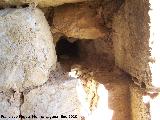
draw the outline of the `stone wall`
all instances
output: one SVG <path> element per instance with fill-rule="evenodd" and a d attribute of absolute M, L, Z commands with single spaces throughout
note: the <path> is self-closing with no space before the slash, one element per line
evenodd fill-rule
<path fill-rule="evenodd" d="M 159 51 L 160 41 L 159 31 L 157 27 L 160 20 L 159 11 L 158 0 L 98 0 L 87 2 L 82 2 L 87 0 L 46 0 L 1 0 L 0 5 L 4 9 L 0 10 L 0 113 L 8 117 L 20 115 L 28 116 L 34 114 L 40 117 L 45 116 L 77 114 L 80 120 L 82 115 L 86 116 L 88 119 L 108 119 L 108 116 L 115 120 L 148 120 L 150 119 L 155 120 L 159 113 L 157 107 L 159 103 L 159 89 L 160 85 L 159 78 L 160 58 Z M 62 55 L 61 65 L 57 64 L 57 57 L 54 44 L 63 36 L 71 43 L 76 42 L 76 51 L 79 56 L 77 58 L 67 57 Z M 70 70 L 71 74 L 76 73 L 77 78 L 70 77 L 65 68 Z M 83 114 L 80 111 L 80 104 L 84 110 Z M 78 64 L 75 68 L 72 65 L 76 63 Z M 73 3 L 71 4 L 61 5 L 65 3 Z M 76 88 L 80 89 L 78 94 Z M 38 7 L 42 8 L 43 13 Z M 17 117 L 12 119 L 19 120 Z M 113 114 L 109 114 L 112 110 Z M 103 115 L 100 118 L 99 114 Z"/>
<path fill-rule="evenodd" d="M 157 80 L 156 75 L 159 75 L 156 71 L 160 70 L 158 69 L 159 63 L 159 58 L 160 58 L 158 54 L 152 54 L 152 51 L 157 52 L 159 48 L 157 46 L 159 45 L 158 38 L 152 35 L 156 36 L 160 33 L 155 29 L 155 23 L 151 23 L 154 22 L 155 18 L 154 18 L 157 13 L 158 10 L 154 10 L 154 7 L 151 11 L 149 5 L 149 1 L 135 0 L 134 1 L 130 0 L 126 0 L 118 12 L 115 16 L 113 20 L 113 31 L 114 29 L 113 39 L 115 55 L 115 60 L 117 65 L 122 69 L 130 74 L 134 77 L 137 78 L 139 83 L 141 84 L 145 83 L 146 87 L 149 89 L 155 86 L 153 83 Z M 154 63 L 158 67 L 153 67 L 155 66 Z M 151 13 L 154 14 L 154 15 L 149 14 Z M 156 4 L 156 0 L 155 3 L 152 4 Z"/>
<path fill-rule="evenodd" d="M 0 6 L 4 7 L 5 6 L 19 6 L 23 5 L 28 4 L 28 3 L 33 5 L 34 6 L 39 5 L 41 7 L 45 7 L 56 6 L 61 5 L 67 3 L 74 3 L 78 2 L 91 1 L 89 0 L 1 0 L 0 2 Z"/>
<path fill-rule="evenodd" d="M 52 31 L 54 34 L 57 33 L 62 33 L 67 36 L 70 37 L 82 39 L 97 39 L 101 37 L 104 37 L 105 35 L 104 27 L 100 25 L 101 17 L 99 17 L 95 8 L 90 7 L 90 5 L 88 4 L 72 4 L 70 5 L 65 5 L 57 7 L 54 10 L 53 22 L 52 27 Z"/>
<path fill-rule="evenodd" d="M 38 8 L 34 9 L 26 8 L 16 9 L 12 8 L 8 8 L 0 11 L 0 40 L 1 38 L 0 45 L 0 90 L 11 89 L 15 90 L 16 91 L 22 91 L 27 88 L 29 87 L 38 86 L 43 84 L 48 80 L 48 76 L 50 72 L 51 66 L 54 70 L 55 69 L 57 57 L 56 56 L 55 47 L 53 43 L 53 39 L 50 30 L 49 26 L 44 16 L 43 12 L 39 9 Z"/>

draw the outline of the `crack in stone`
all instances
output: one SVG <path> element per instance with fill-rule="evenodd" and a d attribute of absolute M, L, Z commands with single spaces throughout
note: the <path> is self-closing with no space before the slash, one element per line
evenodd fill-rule
<path fill-rule="evenodd" d="M 21 106 L 23 105 L 24 101 L 24 96 L 23 92 L 21 92 L 20 97 L 20 106 L 19 107 L 20 115 L 22 115 Z M 20 118 L 20 120 L 24 119 L 22 118 Z"/>

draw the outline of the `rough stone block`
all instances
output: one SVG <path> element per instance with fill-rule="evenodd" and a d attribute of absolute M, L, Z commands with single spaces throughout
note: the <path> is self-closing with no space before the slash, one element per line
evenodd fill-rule
<path fill-rule="evenodd" d="M 5 9 L 0 11 L 0 89 L 8 89 L 12 88 L 16 91 L 22 90 L 28 87 L 37 86 L 41 85 L 47 81 L 50 70 L 51 67 L 55 68 L 57 59 L 55 49 L 53 42 L 52 34 L 51 34 L 49 26 L 46 20 L 42 11 L 38 9 L 22 8 L 24 9 L 14 9 L 8 8 L 10 9 Z"/>
<path fill-rule="evenodd" d="M 62 33 L 67 36 L 81 39 L 96 39 L 100 37 L 104 37 L 105 33 L 103 27 L 100 26 L 99 23 L 101 21 L 98 17 L 97 12 L 96 14 L 96 9 L 90 8 L 88 4 L 77 4 L 75 5 L 66 5 L 55 8 L 54 13 L 53 21 L 53 25 L 52 29 L 53 33 Z"/>
<path fill-rule="evenodd" d="M 149 103 L 145 103 L 144 98 L 145 95 L 143 90 L 141 89 L 133 83 L 130 85 L 130 94 L 131 110 L 131 114 L 132 120 L 150 120 L 150 114 Z"/>
<path fill-rule="evenodd" d="M 0 6 L 14 6 L 15 4 L 15 6 L 27 4 L 39 5 L 41 7 L 45 7 L 56 6 L 61 5 L 67 3 L 74 3 L 88 1 L 90 0 L 1 0 L 0 2 Z"/>
<path fill-rule="evenodd" d="M 159 77 L 160 65 L 160 55 L 158 52 L 160 49 L 159 31 L 157 27 L 159 24 L 160 17 L 159 16 L 160 10 L 158 6 L 158 0 L 152 1 L 134 0 L 126 0 L 119 11 L 115 16 L 113 20 L 113 28 L 114 30 L 113 39 L 115 55 L 115 60 L 117 65 L 122 69 L 130 74 L 134 77 L 138 79 L 139 84 L 145 83 L 146 87 L 150 89 L 154 87 L 156 88 L 160 87 Z"/>
<path fill-rule="evenodd" d="M 77 81 L 76 79 L 68 80 L 63 81 L 63 82 L 56 79 L 56 81 L 54 81 L 54 84 L 46 85 L 43 86 L 32 90 L 29 93 L 25 94 L 24 95 L 24 102 L 21 107 L 21 112 L 23 116 L 28 116 L 34 113 L 38 120 L 39 120 L 43 119 L 40 117 L 42 116 L 44 120 L 48 120 L 49 119 L 45 117 L 52 117 L 50 118 L 54 119 L 56 118 L 52 118 L 54 116 L 59 116 L 56 119 L 65 119 L 60 117 L 62 116 L 60 115 L 67 116 L 67 120 L 73 119 L 69 118 L 69 115 L 77 115 L 77 118 L 74 119 L 80 120 L 80 116 L 79 105 L 80 105 L 79 101 L 77 97 L 76 86 Z M 30 117 L 28 120 L 32 120 Z"/>

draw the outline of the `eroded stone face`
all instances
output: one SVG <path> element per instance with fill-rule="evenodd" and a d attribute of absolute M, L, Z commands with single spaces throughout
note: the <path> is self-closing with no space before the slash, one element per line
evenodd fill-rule
<path fill-rule="evenodd" d="M 1 0 L 0 2 L 0 6 L 10 5 L 8 6 L 13 5 L 17 5 L 15 6 L 20 5 L 22 5 L 28 3 L 26 4 L 30 3 L 34 3 L 37 4 L 41 7 L 43 7 L 56 6 L 61 5 L 67 3 L 74 3 L 79 2 L 90 1 L 88 0 Z"/>
<path fill-rule="evenodd" d="M 105 35 L 104 29 L 100 24 L 101 19 L 96 12 L 96 9 L 94 8 L 90 8 L 89 5 L 85 4 L 75 4 L 73 5 L 66 5 L 55 8 L 54 13 L 52 29 L 53 33 L 62 33 L 67 36 L 70 37 L 82 39 L 96 39 L 102 37 L 106 36 Z"/>
<path fill-rule="evenodd" d="M 8 120 L 10 119 L 15 120 L 20 120 L 19 115 L 20 115 L 20 108 L 19 110 L 20 106 L 20 93 L 16 93 L 9 96 L 4 94 L 5 93 L 0 93 L 0 111 L 1 119 Z M 15 117 L 17 117 L 18 115 L 18 118 Z"/>
<path fill-rule="evenodd" d="M 15 90 L 22 90 L 25 88 L 33 86 L 37 86 L 41 85 L 47 81 L 51 66 L 53 66 L 53 70 L 55 68 L 56 58 L 55 48 L 54 46 L 52 37 L 49 26 L 41 10 L 37 9 L 23 8 L 25 9 L 5 9 L 0 11 L 0 89 L 9 89 L 11 88 Z"/>
<path fill-rule="evenodd" d="M 117 65 L 122 69 L 138 79 L 139 83 L 145 82 L 146 86 L 148 87 L 152 85 L 151 82 L 152 81 L 151 74 L 149 63 L 149 62 L 153 61 L 150 58 L 150 48 L 149 37 L 150 39 L 149 16 L 148 14 L 149 10 L 149 5 L 148 1 L 135 0 L 133 1 L 127 0 L 116 15 L 115 16 L 113 20 L 113 30 L 114 28 L 113 40 L 115 55 L 115 60 Z"/>
<path fill-rule="evenodd" d="M 31 90 L 29 93 L 24 95 L 24 102 L 21 107 L 21 112 L 24 116 L 28 116 L 34 113 L 36 116 L 38 120 L 42 120 L 41 116 L 45 118 L 42 119 L 47 120 L 46 116 L 47 117 L 59 116 L 58 117 L 57 119 L 62 119 L 61 116 L 62 115 L 67 116 L 69 120 L 69 115 L 77 115 L 77 118 L 74 119 L 80 120 L 80 115 L 79 106 L 80 104 L 78 98 L 77 99 L 76 86 L 77 80 L 75 79 L 71 79 L 73 80 L 64 80 L 63 82 L 58 80 L 54 81 L 54 85 L 45 85 L 36 89 Z M 33 119 L 29 119 L 27 120 L 31 120 Z"/>
<path fill-rule="evenodd" d="M 131 110 L 131 115 L 133 120 L 150 120 L 149 103 L 145 103 L 143 97 L 144 99 L 144 90 L 140 89 L 139 87 L 132 83 L 130 85 L 130 94 Z"/>

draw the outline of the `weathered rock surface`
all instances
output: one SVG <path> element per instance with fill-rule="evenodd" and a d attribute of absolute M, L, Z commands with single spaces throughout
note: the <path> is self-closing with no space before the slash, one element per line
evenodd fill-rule
<path fill-rule="evenodd" d="M 51 66 L 53 66 L 53 70 L 55 68 L 56 60 L 56 55 L 52 37 L 49 26 L 45 18 L 43 13 L 38 9 L 33 9 L 25 8 L 23 9 L 5 9 L 0 11 L 0 89 L 9 89 L 11 88 L 15 90 L 21 90 L 28 87 L 41 85 L 47 81 Z"/>
<path fill-rule="evenodd" d="M 22 5 L 30 3 L 34 3 L 40 5 L 38 6 L 43 7 L 56 6 L 61 5 L 67 3 L 74 3 L 79 2 L 90 1 L 92 0 L 1 0 L 0 2 L 0 6 L 2 6 L 7 5 L 5 6 L 9 5 L 8 6 L 12 5 L 13 7 L 13 5 L 17 6 L 18 5 Z"/>
<path fill-rule="evenodd" d="M 10 119 L 15 120 L 20 120 L 19 116 L 20 114 L 20 108 L 19 110 L 20 106 L 20 93 L 15 93 L 10 96 L 3 94 L 5 93 L 0 93 L 0 111 L 1 119 L 4 120 L 12 120 Z"/>
<path fill-rule="evenodd" d="M 156 7 L 158 1 L 153 1 L 153 4 L 151 1 L 152 10 L 149 11 L 149 2 L 147 1 L 137 0 L 131 1 L 133 0 L 126 0 L 125 3 L 118 13 L 114 18 L 113 23 L 114 34 L 113 35 L 113 40 L 115 55 L 115 60 L 117 65 L 124 70 L 131 74 L 132 76 L 137 78 L 139 83 L 141 84 L 145 83 L 147 88 L 154 87 L 160 87 L 158 73 L 160 66 L 160 55 L 158 54 L 160 42 L 159 41 L 159 32 L 157 28 L 156 27 L 159 22 L 160 18 L 158 17 L 157 17 L 159 13 L 159 7 Z"/>
<path fill-rule="evenodd" d="M 54 34 L 58 33 L 62 33 L 68 37 L 70 37 L 82 39 L 95 39 L 106 36 L 105 35 L 104 28 L 100 24 L 101 18 L 97 13 L 96 9 L 91 7 L 87 4 L 75 4 L 71 5 L 65 5 L 57 7 L 56 7 L 54 11 L 53 22 L 52 30 Z"/>
<path fill-rule="evenodd" d="M 77 115 L 77 120 L 80 120 L 80 113 L 79 108 L 80 104 L 78 99 L 77 96 L 76 87 L 77 83 L 77 79 L 65 79 L 64 74 L 61 75 L 62 71 L 60 69 L 60 71 L 52 73 L 49 80 L 50 82 L 46 84 L 41 87 L 31 90 L 29 93 L 25 94 L 24 95 L 24 102 L 21 107 L 21 112 L 25 117 L 34 113 L 37 117 L 38 120 L 42 120 L 41 116 L 44 116 L 44 120 L 47 120 L 46 116 L 47 117 L 58 116 L 58 119 L 60 120 L 61 118 L 62 120 L 61 115 L 65 115 L 69 118 L 66 120 L 70 120 L 69 115 Z"/>
<path fill-rule="evenodd" d="M 131 108 L 131 112 L 132 120 L 150 120 L 150 112 L 149 103 L 145 103 L 144 99 L 145 93 L 144 95 L 144 90 L 140 89 L 139 87 L 132 83 L 131 85 L 130 83 L 130 96 Z"/>

